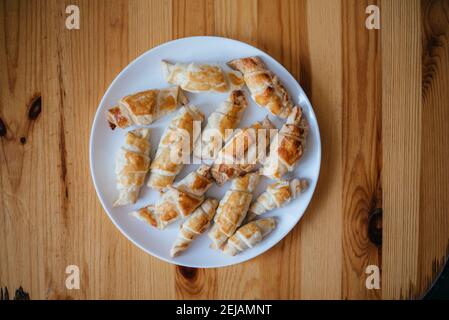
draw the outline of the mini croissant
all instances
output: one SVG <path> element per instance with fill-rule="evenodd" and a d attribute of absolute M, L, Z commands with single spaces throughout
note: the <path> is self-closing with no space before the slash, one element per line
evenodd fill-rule
<path fill-rule="evenodd" d="M 197 170 L 192 172 L 181 180 L 173 185 L 165 188 L 157 204 L 148 206 L 132 213 L 132 215 L 160 229 L 164 229 L 167 225 L 172 223 L 182 217 L 188 217 L 203 202 L 205 193 L 212 185 L 213 181 L 210 174 L 210 167 L 202 164 Z"/>
<path fill-rule="evenodd" d="M 270 130 L 275 128 L 267 117 L 261 122 L 257 122 L 248 128 L 241 129 L 230 139 L 220 151 L 214 164 L 211 171 L 214 178 L 218 185 L 222 185 L 226 181 L 235 177 L 241 176 L 256 169 L 257 165 L 263 161 L 270 142 Z"/>
<path fill-rule="evenodd" d="M 171 256 L 173 257 L 178 255 L 187 249 L 193 241 L 209 227 L 210 223 L 214 216 L 218 205 L 218 201 L 212 198 L 208 198 L 182 223 L 178 236 L 171 250 Z"/>
<path fill-rule="evenodd" d="M 170 113 L 177 109 L 180 105 L 185 105 L 189 101 L 179 86 L 174 86 L 166 89 L 160 89 L 148 90 L 129 95 L 119 100 L 119 105 L 111 108 L 107 111 L 107 119 L 112 129 L 118 127 L 123 129 L 133 125 L 148 125 L 165 115 Z"/>
<path fill-rule="evenodd" d="M 208 235 L 212 241 L 212 248 L 216 249 L 221 248 L 224 243 L 229 237 L 233 235 L 236 230 L 242 223 L 246 215 L 252 199 L 252 194 L 258 182 L 260 177 L 258 173 L 249 173 L 242 177 L 235 178 L 232 182 L 230 188 L 220 202 L 214 220 L 214 224 Z"/>
<path fill-rule="evenodd" d="M 244 111 L 248 104 L 243 92 L 240 90 L 236 90 L 231 92 L 228 98 L 209 116 L 207 125 L 203 131 L 201 139 L 198 139 L 198 142 L 194 151 L 195 157 L 207 160 L 212 160 L 216 158 L 217 154 L 221 149 L 226 138 L 226 129 L 232 129 L 236 128 L 241 118 Z"/>
<path fill-rule="evenodd" d="M 243 73 L 244 79 L 253 99 L 258 105 L 267 109 L 273 114 L 282 118 L 286 118 L 293 108 L 293 104 L 287 91 L 277 76 L 268 69 L 260 57 L 248 57 L 247 58 L 237 59 L 227 62 L 230 67 Z"/>
<path fill-rule="evenodd" d="M 264 237 L 270 233 L 276 226 L 276 220 L 273 218 L 266 218 L 253 221 L 239 228 L 234 235 L 230 237 L 223 249 L 223 252 L 229 255 L 233 256 L 249 248 L 253 247 L 262 241 Z"/>
<path fill-rule="evenodd" d="M 303 155 L 308 131 L 308 125 L 300 107 L 296 106 L 293 109 L 286 122 L 276 136 L 272 140 L 270 147 L 270 152 L 268 157 L 264 163 L 262 174 L 272 179 L 277 180 L 281 179 L 287 172 L 293 171 L 299 162 Z"/>
<path fill-rule="evenodd" d="M 274 183 L 268 186 L 265 192 L 258 196 L 255 201 L 251 205 L 247 213 L 246 221 L 251 221 L 256 217 L 268 211 L 284 206 L 292 200 L 297 198 L 299 194 L 303 192 L 308 186 L 307 180 L 292 179 L 291 181 L 285 180 L 281 180 Z"/>
<path fill-rule="evenodd" d="M 179 85 L 183 89 L 189 92 L 201 92 L 208 91 L 225 92 L 229 90 L 240 89 L 244 83 L 241 73 L 233 71 L 226 74 L 219 65 L 191 63 L 187 64 L 183 63 L 179 63 L 173 64 L 166 61 L 162 61 L 162 68 L 166 81 L 172 84 Z"/>
<path fill-rule="evenodd" d="M 116 166 L 117 188 L 119 191 L 119 195 L 118 199 L 114 204 L 114 206 L 118 206 L 136 203 L 140 189 L 143 184 L 150 165 L 150 160 L 149 156 L 150 150 L 150 145 L 149 141 L 150 133 L 150 129 L 137 129 L 132 131 L 127 132 L 125 136 L 125 143 L 120 149 L 116 159 Z"/>
<path fill-rule="evenodd" d="M 203 113 L 193 106 L 185 106 L 180 109 L 178 113 L 171 121 L 169 125 L 165 130 L 161 138 L 151 169 L 148 186 L 157 190 L 161 190 L 167 186 L 172 184 L 176 176 L 183 167 L 184 157 L 190 155 L 197 137 L 194 136 L 194 131 L 195 121 L 201 123 L 204 119 Z"/>

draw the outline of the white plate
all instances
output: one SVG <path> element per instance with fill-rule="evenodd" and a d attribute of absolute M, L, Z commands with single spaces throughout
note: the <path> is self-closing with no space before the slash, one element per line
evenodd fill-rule
<path fill-rule="evenodd" d="M 267 54 L 247 44 L 230 39 L 215 37 L 190 37 L 169 42 L 148 51 L 129 64 L 115 79 L 106 92 L 99 105 L 93 124 L 90 142 L 90 157 L 91 173 L 98 196 L 105 210 L 118 229 L 131 241 L 146 252 L 161 259 L 174 264 L 201 268 L 226 266 L 242 262 L 257 256 L 275 245 L 295 226 L 304 213 L 310 201 L 318 179 L 321 157 L 321 147 L 319 129 L 311 104 L 299 84 L 284 67 Z M 115 155 L 123 141 L 124 131 L 118 128 L 113 131 L 109 128 L 104 112 L 125 95 L 151 88 L 161 88 L 169 86 L 163 79 L 160 64 L 161 59 L 183 62 L 205 62 L 218 63 L 227 68 L 225 63 L 231 59 L 256 55 L 262 57 L 267 66 L 282 80 L 294 101 L 302 106 L 310 126 L 310 132 L 307 142 L 307 148 L 303 158 L 292 176 L 309 179 L 310 186 L 306 192 L 283 208 L 271 211 L 267 216 L 276 216 L 278 223 L 277 228 L 257 246 L 233 257 L 228 256 L 209 248 L 210 242 L 206 232 L 200 236 L 187 251 L 175 258 L 170 257 L 169 252 L 179 230 L 179 223 L 174 223 L 161 232 L 131 217 L 128 213 L 156 201 L 159 193 L 143 185 L 138 202 L 134 205 L 115 208 L 112 205 L 117 196 L 114 168 L 115 164 Z M 228 94 L 209 93 L 188 94 L 191 104 L 196 105 L 207 117 Z M 244 88 L 249 104 L 245 112 L 239 127 L 244 127 L 264 118 L 269 112 L 253 103 L 246 88 Z M 163 131 L 175 113 L 174 112 L 150 125 L 151 130 L 152 160 Z M 229 182 L 220 188 L 215 185 L 208 191 L 207 195 L 221 199 L 228 187 Z M 191 164 L 186 166 L 178 176 L 177 181 L 199 166 Z M 263 177 L 256 191 L 255 196 L 261 193 L 271 181 Z M 282 125 L 282 120 L 270 115 L 268 116 L 279 129 Z"/>

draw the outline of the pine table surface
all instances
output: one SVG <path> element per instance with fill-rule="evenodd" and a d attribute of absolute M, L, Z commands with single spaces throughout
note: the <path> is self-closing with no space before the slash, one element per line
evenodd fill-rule
<path fill-rule="evenodd" d="M 448 255 L 449 227 L 449 1 L 389 0 L 368 1 L 360 0 L 158 0 L 151 1 L 125 0 L 30 1 L 0 0 L 0 116 L 2 124 L 0 142 L 0 286 L 7 286 L 10 293 L 20 286 L 34 299 L 395 299 L 420 298 L 436 278 Z M 89 142 L 91 126 L 99 102 L 109 84 L 128 63 L 152 47 L 174 39 L 197 35 L 213 35 L 241 40 L 265 51 L 284 65 L 300 83 L 311 100 L 320 126 L 322 143 L 322 166 L 317 188 L 306 214 L 288 236 L 265 254 L 242 264 L 218 269 L 194 269 L 170 265 L 143 252 L 120 234 L 103 210 L 94 190 L 89 167 Z M 65 28 L 66 6 L 76 4 L 80 9 L 80 30 L 69 30 Z M 365 28 L 366 7 L 372 3 L 380 8 L 380 30 Z M 80 290 L 68 290 L 65 285 L 67 265 L 80 266 Z M 381 272 L 381 289 L 366 289 L 366 267 L 377 265 Z"/>

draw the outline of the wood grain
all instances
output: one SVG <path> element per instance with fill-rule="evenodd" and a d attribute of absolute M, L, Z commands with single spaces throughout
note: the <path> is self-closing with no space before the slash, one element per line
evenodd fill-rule
<path fill-rule="evenodd" d="M 384 283 L 383 298 L 416 298 L 421 296 L 438 273 L 443 262 L 447 257 L 449 222 L 446 212 L 449 179 L 447 170 L 443 169 L 447 153 L 448 126 L 448 98 L 447 91 L 442 87 L 447 86 L 448 62 L 448 35 L 449 27 L 447 1 L 415 1 L 411 2 L 383 1 L 383 11 L 387 13 L 382 36 L 383 68 L 383 131 L 385 153 L 384 160 L 384 209 L 385 214 L 384 225 L 385 236 L 384 255 Z"/>
<path fill-rule="evenodd" d="M 300 239 L 299 243 L 301 255 L 298 259 L 301 263 L 300 284 L 300 297 L 306 299 L 337 299 L 341 297 L 342 251 L 342 224 L 341 199 L 342 177 L 341 167 L 342 143 L 342 124 L 341 119 L 342 97 L 342 86 L 334 84 L 342 82 L 341 49 L 342 38 L 341 31 L 341 3 L 337 1 L 307 1 L 306 8 L 307 12 L 308 48 L 310 62 L 310 79 L 308 95 L 312 102 L 320 127 L 322 146 L 322 158 L 320 176 L 314 198 L 301 222 L 299 231 Z M 318 36 L 321 41 L 314 41 Z"/>
<path fill-rule="evenodd" d="M 449 155 L 449 69 L 449 9 L 447 1 L 405 0 L 281 0 L 121 0 L 75 1 L 81 12 L 81 30 L 66 30 L 65 7 L 73 1 L 51 0 L 0 0 L 0 88 L 0 116 L 6 128 L 6 135 L 0 138 L 0 286 L 8 286 L 10 292 L 21 286 L 35 299 L 131 298 L 188 299 L 345 299 L 418 298 L 425 292 L 437 275 L 449 252 L 449 217 L 446 213 L 449 199 L 449 174 L 446 168 Z M 322 164 L 319 182 L 313 199 L 304 217 L 286 238 L 265 254 L 240 265 L 218 269 L 197 269 L 172 266 L 146 254 L 124 238 L 103 212 L 90 179 L 88 149 L 91 125 L 99 102 L 109 84 L 128 63 L 150 48 L 173 39 L 196 35 L 217 35 L 247 42 L 267 52 L 283 64 L 299 81 L 311 100 L 319 122 L 322 142 Z M 383 239 L 381 247 L 376 247 L 368 238 L 368 217 L 373 208 L 383 208 Z M 381 7 L 381 30 L 367 30 L 365 7 L 371 3 Z M 65 268 L 72 264 L 80 266 L 81 290 L 68 290 L 65 286 Z M 366 290 L 366 266 L 378 265 L 382 272 L 381 290 Z M 42 98 L 42 111 L 34 121 L 28 118 L 29 105 L 37 96 Z"/>
<path fill-rule="evenodd" d="M 449 1 L 421 1 L 422 37 L 422 84 L 422 104 L 421 171 L 420 216 L 419 267 L 419 284 L 414 292 L 415 296 L 422 294 L 440 271 L 449 253 L 449 217 L 446 212 L 449 205 L 449 173 L 447 169 L 447 159 L 449 159 L 449 136 L 448 132 L 449 114 L 449 92 L 448 88 L 449 78 Z"/>
<path fill-rule="evenodd" d="M 342 298 L 379 298 L 382 290 L 367 290 L 365 284 L 367 266 L 374 265 L 381 267 L 381 251 L 370 240 L 368 236 L 369 218 L 375 208 L 382 208 L 381 165 L 382 167 L 381 122 L 382 108 L 381 104 L 380 51 L 379 30 L 368 30 L 365 26 L 365 8 L 371 4 L 377 4 L 370 1 L 346 1 L 343 7 L 343 28 L 342 33 L 343 63 L 343 97 L 342 120 L 343 153 L 342 157 L 343 175 L 343 196 L 342 200 L 343 220 L 343 263 Z"/>

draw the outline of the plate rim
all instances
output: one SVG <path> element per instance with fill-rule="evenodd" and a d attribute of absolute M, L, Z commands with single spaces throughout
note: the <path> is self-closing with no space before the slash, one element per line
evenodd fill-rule
<path fill-rule="evenodd" d="M 111 82 L 106 90 L 97 106 L 96 112 L 92 122 L 89 141 L 89 159 L 90 173 L 97 197 L 100 201 L 102 208 L 114 225 L 126 239 L 146 253 L 167 263 L 180 266 L 198 268 L 222 268 L 243 263 L 253 259 L 265 253 L 279 243 L 295 228 L 306 212 L 313 198 L 320 176 L 322 156 L 321 133 L 316 115 L 313 106 L 303 88 L 294 76 L 281 63 L 266 52 L 254 46 L 242 41 L 230 38 L 217 36 L 192 36 L 174 39 L 155 46 L 147 50 L 128 63 L 115 77 Z M 266 248 L 254 256 L 250 256 L 240 261 L 229 261 L 229 263 L 222 264 L 218 266 L 212 265 L 196 265 L 173 261 L 151 251 L 136 241 L 126 232 L 122 228 L 114 218 L 107 208 L 103 198 L 100 194 L 93 169 L 93 149 L 94 131 L 101 114 L 101 107 L 113 86 L 123 73 L 124 73 L 135 63 L 154 50 L 176 43 L 192 39 L 212 39 L 229 41 L 252 48 L 264 54 L 277 63 L 280 67 L 292 77 L 299 87 L 304 98 L 310 106 L 310 114 L 314 119 L 316 124 L 317 134 L 318 170 L 315 183 L 312 187 L 311 196 L 302 213 L 295 218 L 293 223 L 282 232 L 278 241 L 274 241 L 271 245 L 266 246 Z"/>

